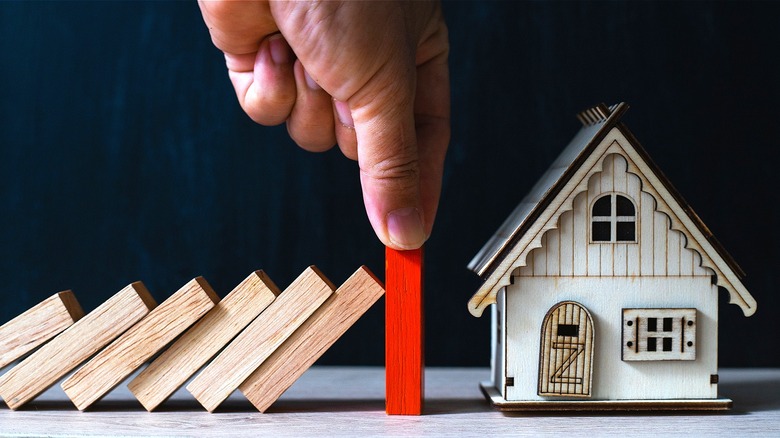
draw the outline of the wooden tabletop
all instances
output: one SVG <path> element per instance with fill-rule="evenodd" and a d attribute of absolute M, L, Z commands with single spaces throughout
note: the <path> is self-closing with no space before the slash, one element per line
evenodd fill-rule
<path fill-rule="evenodd" d="M 734 410 L 721 413 L 698 413 L 540 414 L 505 414 L 491 409 L 478 388 L 479 381 L 488 380 L 488 369 L 430 368 L 426 369 L 426 396 L 425 415 L 419 417 L 387 416 L 384 412 L 384 369 L 368 367 L 314 367 L 304 374 L 267 413 L 261 414 L 239 393 L 234 393 L 217 412 L 209 414 L 184 390 L 180 390 L 155 413 L 147 413 L 123 384 L 86 412 L 78 412 L 57 385 L 19 411 L 11 411 L 3 404 L 0 410 L 0 436 L 203 436 L 212 437 L 253 436 L 408 436 L 496 436 L 501 435 L 524 436 L 554 435 L 559 437 L 614 434 L 626 436 L 668 435 L 721 436 L 742 437 L 746 435 L 780 436 L 780 369 L 720 369 L 720 394 L 734 400 Z"/>

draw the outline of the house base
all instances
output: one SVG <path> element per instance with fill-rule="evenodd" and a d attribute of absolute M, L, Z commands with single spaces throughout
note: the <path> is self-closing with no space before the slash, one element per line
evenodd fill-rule
<path fill-rule="evenodd" d="M 681 399 L 659 400 L 561 400 L 539 401 L 506 401 L 492 383 L 488 381 L 480 384 L 481 391 L 496 409 L 503 411 L 537 411 L 541 412 L 564 411 L 705 411 L 724 411 L 732 408 L 732 400 L 723 398 L 715 399 Z"/>

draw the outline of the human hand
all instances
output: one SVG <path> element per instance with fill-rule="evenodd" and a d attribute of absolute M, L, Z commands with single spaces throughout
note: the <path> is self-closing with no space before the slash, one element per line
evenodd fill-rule
<path fill-rule="evenodd" d="M 255 122 L 265 125 L 287 123 L 288 132 L 298 145 L 309 151 L 327 151 L 337 142 L 344 155 L 358 161 L 365 208 L 376 234 L 384 244 L 395 249 L 416 249 L 430 236 L 439 201 L 444 159 L 450 136 L 450 112 L 447 29 L 438 2 L 368 1 L 298 2 L 238 1 L 201 1 L 199 5 L 215 46 L 224 52 L 230 78 L 242 108 Z"/>

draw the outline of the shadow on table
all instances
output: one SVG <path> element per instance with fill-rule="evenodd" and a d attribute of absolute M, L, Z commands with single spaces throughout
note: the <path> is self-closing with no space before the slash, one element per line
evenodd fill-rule
<path fill-rule="evenodd" d="M 143 407 L 137 400 L 102 400 L 97 402 L 88 408 L 86 412 L 115 412 L 119 411 L 128 412 L 146 412 Z M 67 400 L 34 400 L 17 409 L 22 412 L 25 411 L 78 411 L 74 404 Z"/>
<path fill-rule="evenodd" d="M 311 400 L 280 400 L 273 404 L 266 412 L 271 413 L 290 413 L 307 412 L 311 413 L 332 412 L 359 412 L 384 410 L 384 400 L 366 399 L 333 400 L 321 399 L 313 399 Z M 167 401 L 158 407 L 154 412 L 207 412 L 195 399 L 177 399 Z M 242 398 L 232 398 L 223 402 L 214 412 L 219 413 L 258 413 L 257 409 L 247 400 Z"/>
<path fill-rule="evenodd" d="M 275 413 L 298 413 L 305 412 L 312 413 L 335 412 L 359 412 L 380 411 L 384 411 L 384 400 L 375 399 L 321 400 L 280 400 L 273 404 L 266 412 L 270 414 Z"/>
<path fill-rule="evenodd" d="M 720 384 L 719 392 L 723 396 L 733 399 L 733 409 L 729 411 L 659 411 L 615 412 L 503 412 L 507 416 L 603 416 L 626 415 L 646 416 L 663 415 L 740 415 L 752 412 L 776 410 L 780 409 L 780 378 L 774 379 L 727 383 Z M 348 399 L 330 400 L 326 399 L 296 400 L 281 399 L 270 407 L 267 413 L 290 413 L 357 412 L 384 411 L 385 403 L 383 399 Z M 426 399 L 425 415 L 467 414 L 494 410 L 483 398 L 453 399 Z M 143 407 L 137 400 L 101 400 L 88 409 L 89 412 L 146 412 Z M 75 405 L 66 400 L 35 400 L 18 409 L 22 411 L 76 411 Z M 204 408 L 194 399 L 173 399 L 165 402 L 153 412 L 205 412 Z M 258 412 L 248 400 L 241 398 L 232 398 L 227 400 L 217 409 L 216 413 Z M 6 406 L 2 403 L 2 409 L 7 410 Z"/>
<path fill-rule="evenodd" d="M 294 413 L 305 412 L 312 413 L 335 412 L 385 412 L 385 401 L 381 399 L 351 399 L 349 400 L 280 400 L 270 407 L 267 413 Z M 435 415 L 458 414 L 481 412 L 489 410 L 489 406 L 481 399 L 427 399 L 425 402 L 424 415 Z M 240 402 L 233 405 L 220 406 L 220 411 L 243 411 L 247 409 L 254 410 L 252 406 L 247 407 Z"/>
<path fill-rule="evenodd" d="M 292 413 L 357 412 L 384 411 L 386 402 L 382 399 L 347 399 L 333 400 L 323 399 L 301 400 L 283 400 L 278 401 L 268 409 L 267 413 Z M 489 405 L 482 399 L 427 399 L 425 406 L 425 415 L 439 415 L 472 413 L 490 411 Z M 87 412 L 146 412 L 142 405 L 136 400 L 102 400 L 92 405 Z M 66 400 L 35 400 L 21 407 L 19 411 L 76 411 L 75 405 Z M 194 399 L 176 399 L 167 401 L 158 407 L 154 412 L 205 412 L 204 408 Z M 244 399 L 228 399 L 219 406 L 215 413 L 253 413 L 258 412 L 251 403 Z"/>
<path fill-rule="evenodd" d="M 673 411 L 666 410 L 654 411 L 621 411 L 617 412 L 609 411 L 590 411 L 574 412 L 570 411 L 554 412 L 504 412 L 504 415 L 511 417 L 522 417 L 545 416 L 553 417 L 560 416 L 604 417 L 615 416 L 688 416 L 695 415 L 699 416 L 720 415 L 730 416 L 739 415 L 748 415 L 752 412 L 780 410 L 780 377 L 777 378 L 763 378 L 759 380 L 751 380 L 739 382 L 720 383 L 719 388 L 719 394 L 723 397 L 732 399 L 733 403 L 732 409 L 727 411 Z"/>
<path fill-rule="evenodd" d="M 720 383 L 719 388 L 720 394 L 733 400 L 733 413 L 746 413 L 760 411 L 776 410 L 780 409 L 780 377 L 776 378 L 751 381 L 728 383 Z"/>
<path fill-rule="evenodd" d="M 305 413 L 348 412 L 383 412 L 385 408 L 385 401 L 380 399 L 280 399 L 265 412 L 269 414 L 278 413 Z M 489 411 L 490 408 L 483 398 L 476 398 L 472 399 L 427 399 L 425 403 L 425 415 L 463 414 Z M 231 398 L 222 403 L 215 413 L 258 412 L 248 400 L 240 398 Z M 159 407 L 155 412 L 188 411 L 203 411 L 202 407 L 194 400 L 170 400 Z"/>
<path fill-rule="evenodd" d="M 484 412 L 489 412 L 493 410 L 487 401 L 483 397 L 468 399 L 457 398 L 449 399 L 432 399 L 426 400 L 425 409 L 425 415 L 439 415 L 466 414 Z"/>
<path fill-rule="evenodd" d="M 367 399 L 364 400 L 281 400 L 276 403 L 267 411 L 268 413 L 283 412 L 289 413 L 300 412 L 359 412 L 376 411 L 385 412 L 385 400 Z M 439 415 L 472 413 L 490 411 L 489 405 L 482 399 L 426 399 L 424 409 L 424 415 Z"/>

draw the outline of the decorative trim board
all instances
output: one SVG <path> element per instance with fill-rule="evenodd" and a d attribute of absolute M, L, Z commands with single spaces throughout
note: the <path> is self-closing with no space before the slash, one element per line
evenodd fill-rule
<path fill-rule="evenodd" d="M 681 399 L 659 400 L 572 400 L 526 401 L 506 401 L 491 382 L 481 382 L 480 387 L 483 394 L 493 407 L 499 410 L 508 412 L 517 411 L 537 412 L 576 411 L 584 412 L 601 411 L 726 411 L 731 409 L 733 403 L 731 399 L 722 398 L 714 399 Z"/>

